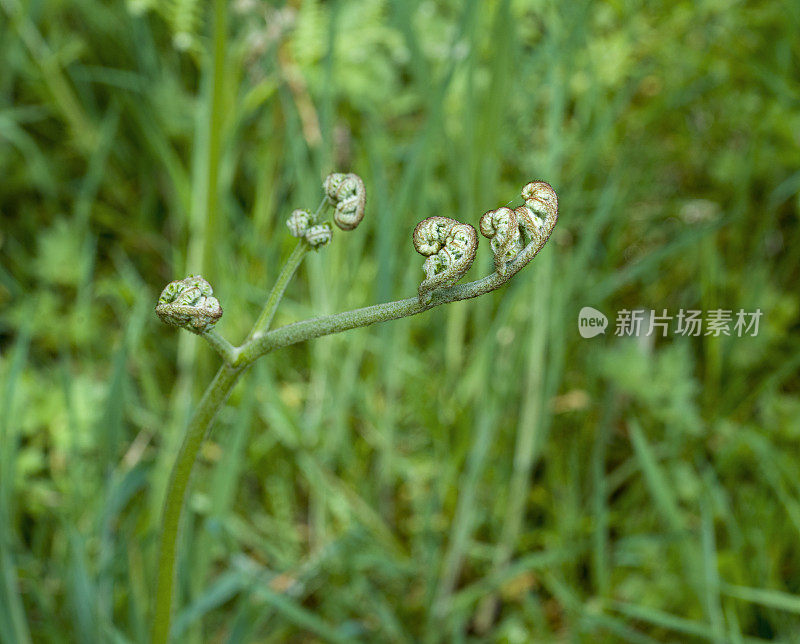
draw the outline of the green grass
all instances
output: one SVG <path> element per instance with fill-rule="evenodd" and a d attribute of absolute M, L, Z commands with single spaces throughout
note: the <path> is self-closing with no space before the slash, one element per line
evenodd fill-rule
<path fill-rule="evenodd" d="M 166 479 L 190 411 L 217 366 L 218 357 L 194 337 L 160 325 L 151 308 L 165 282 L 202 270 L 224 305 L 219 331 L 238 343 L 249 329 L 293 244 L 283 224 L 291 209 L 318 204 L 321 177 L 333 170 L 358 171 L 368 187 L 367 216 L 359 229 L 307 258 L 278 312 L 274 325 L 412 295 L 423 275 L 410 238 L 415 223 L 436 213 L 476 224 L 482 212 L 514 200 L 528 179 L 547 179 L 560 194 L 560 221 L 548 245 L 529 267 L 498 292 L 403 320 L 293 346 L 263 358 L 236 388 L 202 452 L 189 497 L 189 518 L 182 536 L 176 642 L 392 641 L 794 642 L 800 629 L 800 379 L 798 138 L 800 134 L 800 12 L 793 2 L 565 3 L 360 0 L 292 3 L 296 13 L 276 6 L 214 3 L 225 10 L 225 38 L 214 38 L 214 6 L 154 3 L 144 14 L 121 3 L 0 1 L 0 519 L 0 642 L 144 642 L 148 636 L 160 510 Z M 760 332 L 755 338 L 653 338 L 651 343 L 613 337 L 614 312 L 634 308 L 763 310 Z M 575 321 L 582 306 L 595 306 L 611 317 L 607 335 L 584 341 Z M 489 245 L 482 243 L 470 279 L 491 271 Z M 194 30 L 188 51 L 176 50 L 172 39 L 184 23 Z"/>

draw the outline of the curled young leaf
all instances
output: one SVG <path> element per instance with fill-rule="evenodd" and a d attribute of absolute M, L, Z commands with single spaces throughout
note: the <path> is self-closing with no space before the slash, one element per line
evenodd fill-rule
<path fill-rule="evenodd" d="M 500 276 L 506 275 L 507 265 L 521 253 L 525 255 L 523 265 L 530 261 L 542 247 L 552 232 L 558 217 L 558 202 L 556 193 L 547 182 L 529 182 L 521 192 L 526 204 L 515 209 L 503 207 L 485 213 L 480 221 L 480 229 L 482 234 L 491 240 L 491 247 L 494 253 L 496 270 Z"/>
<path fill-rule="evenodd" d="M 412 239 L 417 252 L 426 257 L 423 267 L 425 278 L 419 286 L 419 297 L 426 300 L 430 298 L 430 294 L 436 289 L 452 285 L 466 273 L 474 260 L 477 248 L 477 234 L 473 226 L 442 216 L 435 216 L 426 219 L 419 223 L 414 230 Z"/>
<path fill-rule="evenodd" d="M 535 238 L 542 243 L 548 239 L 558 219 L 558 198 L 556 192 L 549 183 L 542 181 L 535 181 L 525 185 L 522 190 L 522 196 L 525 201 L 525 206 L 517 209 L 517 211 L 525 210 L 529 215 L 528 221 L 523 221 L 523 226 L 527 226 L 526 232 L 531 238 Z"/>
<path fill-rule="evenodd" d="M 292 213 L 286 223 L 291 235 L 294 237 L 301 238 L 305 236 L 306 232 L 314 219 L 312 215 L 308 210 L 296 209 Z"/>
<path fill-rule="evenodd" d="M 171 282 L 164 288 L 159 298 L 155 311 L 159 318 L 168 325 L 181 327 L 198 334 L 205 332 L 212 327 L 221 317 L 223 312 L 220 303 L 213 295 L 213 290 L 210 284 L 200 276 L 189 276 L 189 277 Z"/>
<path fill-rule="evenodd" d="M 515 258 L 523 248 L 522 237 L 516 211 L 506 207 L 502 207 L 487 212 L 481 217 L 479 226 L 482 234 L 490 240 L 490 245 L 495 257 L 495 268 L 501 275 L 505 274 L 506 264 Z"/>
<path fill-rule="evenodd" d="M 337 226 L 343 230 L 351 230 L 357 227 L 364 217 L 366 194 L 364 183 L 358 174 L 348 173 L 332 173 L 326 178 L 323 185 L 328 199 L 335 207 L 334 220 Z"/>
<path fill-rule="evenodd" d="M 332 237 L 332 231 L 330 225 L 325 223 L 309 227 L 305 232 L 305 239 L 312 248 L 317 249 L 329 243 Z"/>

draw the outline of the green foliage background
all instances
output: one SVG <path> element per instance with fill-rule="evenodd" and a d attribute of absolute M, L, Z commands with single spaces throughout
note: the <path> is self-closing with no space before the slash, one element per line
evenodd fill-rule
<path fill-rule="evenodd" d="M 219 360 L 199 339 L 160 325 L 151 310 L 165 282 L 202 270 L 226 308 L 218 329 L 236 343 L 244 336 L 292 244 L 283 222 L 293 208 L 318 204 L 321 178 L 332 170 L 357 171 L 368 186 L 368 212 L 362 227 L 306 260 L 275 324 L 412 295 L 422 275 L 409 236 L 417 221 L 439 213 L 476 224 L 481 212 L 516 199 L 523 183 L 541 177 L 557 187 L 561 219 L 546 249 L 501 291 L 411 318 L 294 346 L 266 357 L 241 382 L 214 428 L 193 482 L 182 552 L 176 642 L 800 641 L 800 346 L 797 285 L 800 278 L 800 4 L 786 1 L 550 2 L 531 0 L 373 0 L 216 3 L 226 20 L 220 87 L 212 93 L 214 7 L 196 1 L 0 0 L 0 642 L 144 642 L 154 581 L 155 541 L 165 480 L 188 415 Z M 617 309 L 762 309 L 758 337 L 617 338 L 611 333 Z M 577 333 L 576 314 L 583 305 L 605 310 L 612 322 L 607 335 L 584 341 Z M 491 254 L 484 242 L 470 277 L 491 271 Z"/>

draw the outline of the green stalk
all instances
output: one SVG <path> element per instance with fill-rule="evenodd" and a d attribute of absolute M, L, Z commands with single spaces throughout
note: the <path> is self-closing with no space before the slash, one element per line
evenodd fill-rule
<path fill-rule="evenodd" d="M 264 307 L 246 340 L 246 344 L 255 337 L 261 336 L 269 329 L 279 304 L 291 279 L 300 265 L 306 254 L 312 247 L 305 239 L 301 239 L 286 262 L 274 286 L 269 295 Z M 315 222 L 327 203 L 327 198 L 324 196 L 313 216 Z"/>
<path fill-rule="evenodd" d="M 190 421 L 170 477 L 165 499 L 160 540 L 155 608 L 151 642 L 155 644 L 166 644 L 169 640 L 176 573 L 177 540 L 185 502 L 186 493 L 192 470 L 203 442 L 219 409 L 223 406 L 239 377 L 252 361 L 238 361 L 241 349 L 234 347 L 223 337 L 211 328 L 201 335 L 219 354 L 225 362 L 207 388 L 195 412 Z M 267 301 L 248 338 L 257 337 L 268 329 L 287 286 L 309 249 L 309 245 L 303 239 L 297 245 L 284 266 L 268 297 Z M 249 339 L 245 346 L 253 342 Z"/>
<path fill-rule="evenodd" d="M 151 641 L 155 644 L 166 644 L 169 640 L 176 571 L 176 557 L 178 533 L 190 476 L 200 448 L 214 418 L 227 399 L 232 389 L 245 367 L 233 367 L 226 364 L 220 368 L 205 392 L 191 419 L 170 477 L 163 512 L 163 521 L 161 529 L 154 616 L 152 627 Z"/>
<path fill-rule="evenodd" d="M 312 248 L 305 240 L 301 240 L 295 247 L 287 261 L 270 293 L 263 309 L 251 331 L 246 342 L 262 335 L 269 329 L 277 308 L 290 281 L 306 254 Z"/>
<path fill-rule="evenodd" d="M 233 363 L 238 355 L 238 349 L 232 345 L 229 341 L 219 334 L 216 330 L 212 328 L 200 334 L 220 356 L 225 363 L 229 364 Z"/>
<path fill-rule="evenodd" d="M 447 288 L 439 289 L 432 294 L 429 303 L 417 297 L 384 303 L 350 311 L 310 319 L 283 326 L 270 332 L 256 334 L 238 349 L 238 357 L 233 361 L 233 366 L 247 366 L 259 357 L 276 349 L 311 339 L 381 322 L 412 316 L 443 304 L 477 297 L 497 289 L 508 281 L 526 265 L 542 248 L 546 240 L 541 240 L 530 244 L 507 266 L 504 276 L 496 272 L 481 279 Z"/>

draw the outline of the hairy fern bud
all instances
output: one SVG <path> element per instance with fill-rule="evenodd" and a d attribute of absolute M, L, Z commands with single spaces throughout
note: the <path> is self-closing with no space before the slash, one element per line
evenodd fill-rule
<path fill-rule="evenodd" d="M 440 216 L 434 216 L 424 220 L 417 225 L 412 236 L 415 249 L 426 258 L 423 267 L 425 278 L 419 286 L 419 299 L 429 301 L 432 291 L 453 284 L 465 274 L 474 260 L 477 248 L 477 233 L 472 225 L 460 223 L 456 220 Z"/>
<path fill-rule="evenodd" d="M 210 329 L 221 317 L 223 313 L 220 303 L 213 295 L 213 290 L 210 284 L 200 276 L 189 276 L 189 277 L 171 282 L 164 288 L 159 298 L 155 311 L 159 318 L 168 325 L 181 327 L 198 334 L 202 333 Z"/>
<path fill-rule="evenodd" d="M 495 267 L 500 276 L 505 275 L 508 263 L 515 259 L 527 246 L 535 244 L 537 249 L 534 253 L 530 253 L 526 262 L 530 260 L 547 240 L 552 232 L 558 217 L 558 201 L 556 193 L 547 182 L 529 182 L 521 191 L 526 204 L 515 209 L 504 207 L 488 211 L 480 218 L 480 232 L 490 240 L 490 244 L 495 257 Z"/>
<path fill-rule="evenodd" d="M 332 231 L 330 225 L 326 223 L 325 223 L 309 227 L 305 232 L 305 239 L 312 248 L 317 249 L 329 243 L 332 237 Z"/>
<path fill-rule="evenodd" d="M 522 226 L 532 226 L 532 230 L 528 234 L 532 237 L 546 240 L 552 232 L 558 218 L 558 198 L 556 192 L 549 183 L 541 181 L 527 183 L 522 190 L 522 196 L 525 201 L 525 206 L 518 208 L 517 211 L 525 210 L 529 215 L 529 222 L 524 222 Z"/>
<path fill-rule="evenodd" d="M 352 230 L 356 228 L 364 217 L 366 196 L 365 186 L 359 175 L 351 173 L 334 173 L 327 176 L 323 184 L 326 195 L 330 203 L 335 206 L 334 221 L 341 230 Z"/>
<path fill-rule="evenodd" d="M 304 237 L 310 225 L 313 221 L 313 217 L 309 211 L 300 209 L 296 209 L 292 213 L 286 223 L 291 235 L 294 237 L 300 238 Z"/>
<path fill-rule="evenodd" d="M 514 259 L 523 248 L 522 237 L 516 211 L 506 207 L 501 207 L 496 210 L 488 211 L 481 217 L 479 225 L 481 233 L 490 240 L 490 245 L 495 257 L 495 268 L 501 275 L 505 274 L 506 264 Z"/>

